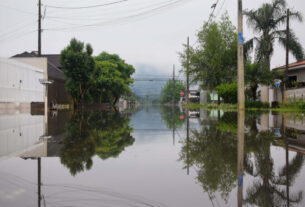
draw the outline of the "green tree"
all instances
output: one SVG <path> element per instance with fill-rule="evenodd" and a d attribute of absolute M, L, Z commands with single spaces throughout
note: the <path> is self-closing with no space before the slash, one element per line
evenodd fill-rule
<path fill-rule="evenodd" d="M 167 103 L 172 103 L 173 101 L 173 94 L 175 94 L 175 99 L 175 103 L 179 103 L 178 102 L 180 98 L 180 93 L 182 90 L 185 94 L 186 88 L 185 90 L 185 86 L 182 81 L 175 81 L 175 86 L 173 80 L 168 80 L 166 83 L 166 84 L 162 89 L 161 93 L 161 97 L 160 102 L 164 104 Z M 174 87 L 175 89 L 175 93 L 174 92 Z"/>
<path fill-rule="evenodd" d="M 230 83 L 236 80 L 237 51 L 237 40 L 236 29 L 233 25 L 229 18 L 227 13 L 222 16 L 220 23 L 213 20 L 209 23 L 205 22 L 203 26 L 197 34 L 198 38 L 198 46 L 194 48 L 190 47 L 190 76 L 193 82 L 200 82 L 203 88 L 213 90 L 219 85 L 225 83 Z M 186 66 L 186 57 L 187 51 L 185 46 L 184 51 L 180 55 L 181 60 L 184 67 Z"/>
<path fill-rule="evenodd" d="M 84 43 L 77 40 L 74 37 L 70 42 L 70 43 L 65 49 L 61 51 L 60 60 L 62 67 L 63 72 L 67 79 L 66 84 L 66 91 L 70 94 L 72 98 L 73 104 L 81 103 L 89 99 L 89 90 L 92 85 L 92 76 L 94 72 L 95 66 L 94 57 L 93 59 L 92 54 L 93 50 L 90 44 L 84 45 Z"/>
<path fill-rule="evenodd" d="M 128 64 L 116 54 L 110 54 L 106 52 L 103 52 L 98 55 L 95 59 L 100 62 L 105 62 L 105 61 L 113 64 L 117 70 L 115 74 L 116 80 L 113 82 L 119 84 L 113 84 L 112 87 L 111 94 L 113 97 L 113 103 L 115 104 L 120 97 L 120 96 L 129 94 L 130 90 L 129 86 L 133 83 L 133 78 L 132 80 L 131 76 L 135 71 L 134 67 L 133 66 Z M 102 66 L 101 64 L 100 67 Z"/>
<path fill-rule="evenodd" d="M 235 82 L 236 83 L 226 84 L 221 84 L 216 87 L 217 94 L 221 97 L 222 97 L 225 103 L 228 103 L 233 104 L 237 103 L 237 83 Z"/>
<path fill-rule="evenodd" d="M 273 73 L 268 69 L 267 69 L 263 66 L 265 65 L 258 62 L 253 63 L 249 62 L 247 62 L 245 66 L 245 81 L 246 83 L 249 87 L 251 91 L 252 99 L 255 100 L 256 100 L 256 92 L 259 84 L 268 85 L 272 84 L 274 77 Z"/>
<path fill-rule="evenodd" d="M 247 22 L 248 24 L 258 36 L 251 39 L 245 44 L 245 48 L 247 48 L 246 53 L 249 53 L 254 47 L 254 42 L 256 43 L 255 54 L 256 60 L 267 64 L 268 69 L 270 69 L 270 65 L 271 57 L 274 52 L 274 45 L 277 39 L 281 45 L 285 47 L 286 43 L 286 29 L 280 29 L 282 25 L 286 24 L 287 15 L 286 11 L 287 5 L 285 0 L 273 0 L 272 3 L 265 3 L 259 8 L 255 10 L 248 10 L 244 11 L 244 14 L 247 18 Z M 304 57 L 304 51 L 294 32 L 290 29 L 289 46 L 289 50 L 292 54 L 297 60 L 302 60 Z M 290 19 L 295 19 L 302 22 L 302 16 L 299 12 L 291 11 L 290 15 Z"/>
<path fill-rule="evenodd" d="M 117 65 L 113 63 L 106 61 L 96 61 L 95 72 L 95 78 L 92 80 L 94 88 L 93 86 L 90 90 L 90 93 L 93 98 L 94 101 L 102 103 L 103 102 L 115 103 L 120 96 L 121 91 L 128 91 L 129 89 L 124 80 L 120 72 L 117 68 Z"/>

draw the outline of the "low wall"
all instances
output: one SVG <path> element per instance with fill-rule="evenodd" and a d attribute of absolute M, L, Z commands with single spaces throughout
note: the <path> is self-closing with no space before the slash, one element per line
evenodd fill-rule
<path fill-rule="evenodd" d="M 305 101 L 305 88 L 301 88 L 297 89 L 293 89 L 287 90 L 285 96 L 286 94 L 287 101 L 290 101 L 301 100 Z"/>

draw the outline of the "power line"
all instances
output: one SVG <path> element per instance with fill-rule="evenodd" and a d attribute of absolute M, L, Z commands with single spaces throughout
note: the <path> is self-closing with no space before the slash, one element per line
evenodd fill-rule
<path fill-rule="evenodd" d="M 209 24 L 211 19 L 212 19 L 212 17 L 219 2 L 219 0 L 217 0 L 217 2 L 213 4 L 211 8 L 213 8 L 212 12 L 210 13 L 209 18 L 207 22 L 207 24 Z M 193 43 L 191 47 L 195 47 L 194 46 L 198 41 L 198 37 L 197 40 Z"/>
<path fill-rule="evenodd" d="M 217 17 L 221 12 L 223 7 L 226 2 L 226 0 L 223 0 L 223 1 L 220 8 L 217 13 L 216 16 Z"/>
<path fill-rule="evenodd" d="M 219 0 L 216 0 L 218 1 L 214 4 L 213 4 L 211 8 L 213 8 L 213 9 L 209 17 L 208 23 L 208 25 L 212 17 L 219 2 Z"/>
<path fill-rule="evenodd" d="M 36 16 L 37 14 L 30 12 L 18 9 L 16 9 L 16 8 L 4 5 L 0 5 L 0 7 L 1 7 L 12 10 L 17 11 L 21 13 L 27 14 L 31 15 Z"/>
<path fill-rule="evenodd" d="M 177 4 L 185 0 L 176 0 L 174 1 L 169 1 L 170 3 L 148 10 L 140 12 L 141 13 L 130 15 L 125 17 L 121 17 L 113 20 L 101 22 L 79 26 L 73 27 L 52 28 L 47 28 L 43 30 L 55 31 L 66 30 L 76 29 L 80 29 L 90 27 L 102 26 L 108 24 L 118 23 L 122 23 L 122 21 L 135 18 L 138 17 L 147 15 L 157 11 L 157 12 L 164 9 L 168 8 Z"/>
<path fill-rule="evenodd" d="M 87 9 L 101 7 L 108 6 L 121 3 L 128 1 L 129 0 L 121 0 L 119 1 L 108 3 L 96 5 L 87 6 L 79 7 L 64 7 L 60 6 L 46 5 L 44 6 L 46 7 L 58 9 Z"/>

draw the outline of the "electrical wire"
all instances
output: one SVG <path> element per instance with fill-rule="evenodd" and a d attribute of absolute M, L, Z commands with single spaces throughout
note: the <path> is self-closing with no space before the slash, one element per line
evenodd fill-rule
<path fill-rule="evenodd" d="M 108 3 L 96 5 L 87 6 L 79 7 L 63 7 L 59 6 L 45 5 L 45 7 L 53 8 L 58 9 L 89 9 L 93 8 L 102 7 L 108 6 L 121 3 L 128 1 L 129 0 L 121 0 L 119 1 Z"/>
<path fill-rule="evenodd" d="M 161 6 L 145 11 L 141 12 L 137 14 L 131 15 L 124 17 L 118 18 L 113 20 L 96 23 L 73 27 L 52 28 L 47 28 L 43 30 L 54 31 L 64 31 L 69 30 L 86 28 L 90 27 L 103 26 L 109 24 L 122 23 L 122 21 L 127 21 L 125 20 L 133 19 L 137 17 L 148 15 L 154 12 L 158 11 L 171 7 L 180 3 L 185 0 L 174 0 L 176 1 L 172 1 L 172 2 L 165 5 Z"/>
<path fill-rule="evenodd" d="M 226 2 L 226 0 L 223 0 L 222 4 L 221 4 L 220 8 L 215 16 L 218 17 L 221 12 L 223 7 Z"/>
<path fill-rule="evenodd" d="M 37 16 L 37 14 L 30 12 L 18 9 L 16 9 L 16 8 L 5 5 L 0 4 L 0 8 L 1 7 L 12 10 L 17 11 L 21 13 L 32 15 Z"/>
<path fill-rule="evenodd" d="M 209 18 L 207 22 L 207 24 L 209 24 L 211 19 L 212 19 L 212 17 L 219 2 L 219 0 L 217 0 L 215 4 L 212 5 L 213 10 L 212 11 L 209 16 Z M 194 47 L 197 42 L 198 44 L 199 39 L 197 38 L 195 42 L 193 43 L 191 47 Z"/>
<path fill-rule="evenodd" d="M 117 11 L 121 16 L 122 12 L 125 12 L 126 14 L 126 8 L 125 10 L 123 6 L 120 6 L 120 7 L 109 10 L 102 11 L 99 9 L 97 14 L 91 12 L 90 11 L 89 16 L 85 16 L 82 14 L 88 14 L 88 11 L 75 13 L 76 16 L 71 16 L 71 14 L 69 11 L 69 17 L 57 16 L 49 16 L 46 18 L 64 19 L 62 18 L 67 19 L 75 21 L 90 21 L 94 20 L 101 21 L 103 16 L 100 16 L 101 12 L 103 15 L 107 14 L 111 14 L 113 17 L 114 11 L 120 9 Z M 171 0 L 163 2 L 165 1 L 154 3 L 146 5 L 144 5 L 141 7 L 136 6 L 134 9 L 131 9 L 127 10 L 127 14 L 129 12 L 137 12 L 140 10 L 146 9 L 150 7 L 158 6 L 163 5 L 166 3 L 169 3 L 174 1 L 175 0 Z M 96 18 L 95 16 L 99 16 L 99 18 Z M 129 3 L 129 9 L 131 5 Z M 93 19 L 92 16 L 93 16 L 95 17 Z M 122 11 L 119 10 L 123 9 Z"/>

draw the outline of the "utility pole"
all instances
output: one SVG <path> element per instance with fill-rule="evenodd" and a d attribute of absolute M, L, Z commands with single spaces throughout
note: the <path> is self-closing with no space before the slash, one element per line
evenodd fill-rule
<path fill-rule="evenodd" d="M 186 97 L 186 102 L 189 103 L 189 57 L 190 59 L 189 54 L 189 37 L 187 37 L 187 57 L 186 70 L 187 82 Z"/>
<path fill-rule="evenodd" d="M 285 94 L 288 81 L 288 73 L 289 57 L 289 37 L 290 33 L 289 22 L 290 11 L 291 10 L 287 9 L 287 16 L 286 33 L 286 62 L 285 75 L 283 87 L 285 87 L 282 89 L 284 89 L 282 93 L 282 102 L 285 103 L 286 101 L 286 96 Z"/>
<path fill-rule="evenodd" d="M 38 0 L 38 57 L 41 57 L 41 0 Z"/>
<path fill-rule="evenodd" d="M 243 34 L 243 23 L 242 4 L 242 0 L 238 0 L 238 110 L 244 110 L 245 108 L 245 103 L 244 84 L 244 59 Z"/>

